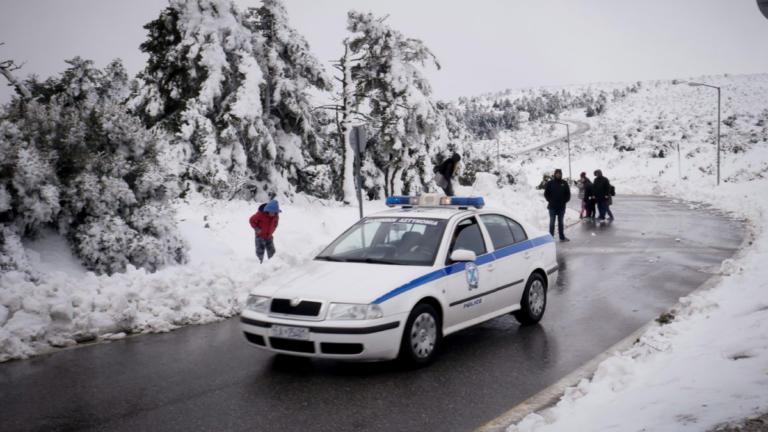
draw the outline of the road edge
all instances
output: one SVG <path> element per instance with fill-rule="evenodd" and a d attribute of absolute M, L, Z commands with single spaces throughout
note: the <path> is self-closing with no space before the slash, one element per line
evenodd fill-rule
<path fill-rule="evenodd" d="M 623 339 L 564 377 L 495 418 L 476 428 L 473 432 L 498 432 L 505 431 L 512 425 L 520 422 L 529 414 L 547 409 L 553 406 L 561 399 L 567 388 L 576 386 L 583 379 L 591 379 L 600 364 L 617 353 L 625 351 L 638 343 L 641 336 L 652 327 L 660 325 L 654 319 L 639 328 Z M 749 221 L 733 218 L 744 223 L 744 237 L 736 252 L 730 257 L 725 259 L 740 259 L 747 255 L 749 248 L 753 245 L 754 233 L 754 227 L 750 225 Z M 712 276 L 695 289 L 681 298 L 691 296 L 714 288 L 722 281 L 723 275 L 718 273 L 713 273 Z M 679 300 L 667 310 L 679 309 L 683 304 Z M 580 221 L 567 226 L 568 228 L 577 225 Z"/>

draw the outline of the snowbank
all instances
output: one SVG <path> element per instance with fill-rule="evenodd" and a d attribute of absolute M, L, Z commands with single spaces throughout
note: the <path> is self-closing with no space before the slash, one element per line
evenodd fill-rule
<path fill-rule="evenodd" d="M 258 205 L 242 201 L 217 201 L 198 199 L 176 205 L 179 230 L 191 246 L 189 263 L 165 268 L 152 274 L 136 268 L 110 276 L 99 276 L 85 270 L 71 253 L 65 241 L 53 232 L 48 232 L 40 239 L 26 245 L 37 278 L 33 282 L 17 271 L 0 274 L 0 361 L 24 357 L 86 341 L 116 339 L 132 333 L 165 332 L 184 325 L 214 322 L 239 313 L 249 290 L 264 279 L 308 260 L 325 244 L 356 220 L 357 210 L 351 207 L 341 207 L 299 195 L 294 204 L 286 205 L 276 237 L 278 253 L 274 259 L 260 266 L 254 256 L 253 233 L 247 221 Z"/>

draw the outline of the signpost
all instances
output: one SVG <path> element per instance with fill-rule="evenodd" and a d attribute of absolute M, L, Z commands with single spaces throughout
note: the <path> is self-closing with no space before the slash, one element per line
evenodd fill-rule
<path fill-rule="evenodd" d="M 353 126 L 349 138 L 350 145 L 355 154 L 354 167 L 356 182 L 356 190 L 359 207 L 360 220 L 363 218 L 362 191 L 362 178 L 361 174 L 362 162 L 362 158 L 366 148 L 367 142 L 366 131 L 364 125 L 360 125 L 356 126 Z"/>

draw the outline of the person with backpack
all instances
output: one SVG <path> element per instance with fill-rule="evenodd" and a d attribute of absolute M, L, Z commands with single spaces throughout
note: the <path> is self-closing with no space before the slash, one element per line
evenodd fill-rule
<path fill-rule="evenodd" d="M 561 241 L 565 242 L 570 241 L 564 234 L 564 224 L 563 220 L 567 203 L 570 199 L 570 187 L 566 181 L 562 179 L 562 170 L 556 169 L 552 180 L 547 183 L 544 190 L 544 195 L 548 205 L 550 220 L 549 229 L 550 233 L 554 238 L 555 218 L 558 222 L 559 237 Z"/>
<path fill-rule="evenodd" d="M 278 201 L 273 199 L 259 206 L 258 211 L 250 217 L 249 222 L 255 233 L 255 239 L 256 255 L 260 263 L 263 263 L 264 255 L 265 251 L 270 260 L 275 253 L 275 249 L 273 235 L 278 225 L 280 209 Z"/>
<path fill-rule="evenodd" d="M 457 174 L 461 157 L 458 153 L 454 153 L 451 158 L 445 160 L 434 168 L 435 178 L 436 184 L 443 189 L 446 196 L 454 196 L 453 181 L 454 176 Z"/>
<path fill-rule="evenodd" d="M 593 196 L 597 205 L 599 215 L 597 220 L 604 221 L 606 217 L 606 213 L 609 211 L 608 202 L 611 196 L 611 190 L 612 186 L 607 178 L 603 176 L 602 171 L 598 169 L 594 172 L 595 178 L 593 185 Z"/>
<path fill-rule="evenodd" d="M 587 177 L 585 172 L 581 172 L 580 178 L 577 182 L 578 192 L 578 196 L 581 200 L 582 207 L 581 205 L 580 219 L 594 217 L 594 203 L 591 199 L 592 191 L 592 183 Z"/>

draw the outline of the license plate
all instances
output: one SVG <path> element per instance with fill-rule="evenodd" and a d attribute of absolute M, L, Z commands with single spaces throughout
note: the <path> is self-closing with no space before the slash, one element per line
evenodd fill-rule
<path fill-rule="evenodd" d="M 286 338 L 290 339 L 309 340 L 309 328 L 301 327 L 296 327 L 276 325 L 272 325 L 270 329 L 270 335 L 274 337 Z"/>

